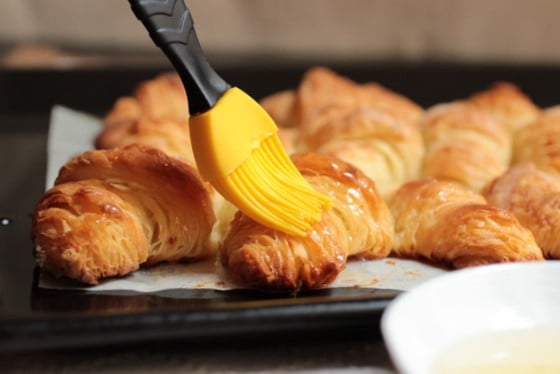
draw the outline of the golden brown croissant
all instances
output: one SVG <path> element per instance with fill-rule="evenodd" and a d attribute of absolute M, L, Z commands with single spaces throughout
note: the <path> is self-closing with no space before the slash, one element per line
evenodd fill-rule
<path fill-rule="evenodd" d="M 458 182 L 476 191 L 480 191 L 488 182 L 504 172 L 509 164 L 511 155 L 511 137 L 503 123 L 487 113 L 460 102 L 455 102 L 436 105 L 428 109 L 420 124 L 421 129 L 426 149 L 426 153 L 422 163 L 421 177 L 430 177 Z"/>
<path fill-rule="evenodd" d="M 511 212 L 487 204 L 483 196 L 457 183 L 428 178 L 407 183 L 400 188 L 389 203 L 395 222 L 395 235 L 393 253 L 402 257 L 423 259 L 458 268 L 491 263 L 514 261 L 542 260 L 543 256 L 531 232 L 522 226 Z"/>
<path fill-rule="evenodd" d="M 420 118 L 423 112 L 421 107 L 407 98 L 376 83 L 370 82 L 363 84 L 358 84 L 350 79 L 342 76 L 329 69 L 322 67 L 316 67 L 308 70 L 304 75 L 296 91 L 296 96 L 293 103 L 294 119 L 301 125 L 312 126 L 309 122 L 313 122 L 315 117 L 323 114 L 322 112 L 334 110 L 341 110 L 345 111 L 363 107 L 371 107 L 388 111 L 393 115 L 407 122 L 414 122 Z M 311 134 L 316 129 L 310 129 Z"/>
<path fill-rule="evenodd" d="M 132 144 L 137 144 L 155 148 L 170 156 L 195 167 L 196 163 L 192 149 L 188 126 L 188 122 L 167 119 L 153 120 L 142 118 L 132 121 L 117 123 L 110 126 L 106 126 L 98 136 L 95 144 L 97 149 L 109 149 L 126 146 Z M 214 211 L 218 222 L 212 237 L 214 243 L 219 242 L 227 229 L 235 211 L 234 207 L 219 194 L 214 189 L 208 182 L 207 186 L 211 194 Z M 289 129 L 280 129 L 279 135 L 287 150 L 290 150 L 293 135 L 289 133 Z M 197 173 L 198 169 L 192 169 Z"/>
<path fill-rule="evenodd" d="M 188 125 L 188 121 L 180 121 L 168 119 L 149 119 L 141 117 L 135 120 L 118 122 L 104 128 L 98 135 L 95 141 L 95 148 L 100 149 L 110 149 L 136 143 L 159 149 L 168 155 L 177 158 L 194 165 L 195 161 L 192 149 Z"/>
<path fill-rule="evenodd" d="M 378 189 L 383 196 L 388 196 L 403 182 L 417 177 L 424 150 L 422 138 L 416 123 L 424 110 L 408 99 L 378 84 L 370 83 L 360 85 L 325 68 L 317 67 L 306 72 L 296 91 L 283 92 L 264 99 L 265 106 L 273 116 L 297 128 L 299 132 L 299 136 L 293 146 L 296 151 L 313 151 L 334 156 L 351 163 L 360 169 L 368 176 L 375 179 Z"/>
<path fill-rule="evenodd" d="M 512 212 L 523 226 L 527 227 L 533 234 L 537 243 L 547 258 L 560 258 L 560 183 L 558 179 L 537 169 L 532 163 L 521 163 L 513 166 L 503 175 L 496 179 L 483 191 L 489 203 Z"/>
<path fill-rule="evenodd" d="M 105 126 L 95 140 L 95 148 L 100 149 L 109 149 L 135 143 L 142 144 L 159 149 L 169 155 L 194 164 L 195 160 L 192 152 L 188 124 L 188 100 L 180 78 L 176 73 L 163 73 L 151 79 L 141 82 L 135 90 L 132 96 L 122 97 L 117 100 L 112 108 L 103 119 Z"/>
<path fill-rule="evenodd" d="M 540 114 L 540 108 L 532 101 L 530 97 L 521 91 L 515 84 L 508 82 L 496 82 L 487 89 L 476 93 L 472 95 L 467 99 L 467 103 L 473 105 L 479 109 L 488 112 L 497 117 L 497 119 L 505 124 L 510 133 L 513 133 L 536 119 Z"/>
<path fill-rule="evenodd" d="M 189 129 L 188 99 L 179 76 L 175 73 L 163 73 L 152 79 L 141 82 L 134 92 L 133 96 L 119 98 L 104 119 L 105 126 L 95 140 L 95 148 L 100 149 L 109 149 L 135 143 L 147 145 L 158 149 L 173 157 L 195 164 L 195 160 L 192 150 Z M 278 117 L 290 104 L 290 92 L 286 91 L 275 94 L 261 102 L 280 125 L 287 125 L 286 120 Z M 279 127 L 279 137 L 287 152 L 291 153 L 295 151 L 297 135 L 293 129 Z"/>
<path fill-rule="evenodd" d="M 36 257 L 40 266 L 58 276 L 64 276 L 95 285 L 101 278 L 123 275 L 135 270 L 142 264 L 152 264 L 163 261 L 193 260 L 206 257 L 211 254 L 209 238 L 215 220 L 210 193 L 194 168 L 155 149 L 137 145 L 131 145 L 123 148 L 87 151 L 71 160 L 61 168 L 54 187 L 46 192 L 36 206 L 33 217 L 32 235 Z"/>
<path fill-rule="evenodd" d="M 375 184 L 360 171 L 349 164 L 329 156 L 312 153 L 295 154 L 292 158 L 298 168 L 314 188 L 332 197 L 335 206 L 329 211 L 323 212 L 322 220 L 313 225 L 313 230 L 305 237 L 296 237 L 262 226 L 241 213 L 237 213 L 232 223 L 231 228 L 220 249 L 221 262 L 226 270 L 232 277 L 246 286 L 293 290 L 318 287 L 329 284 L 344 267 L 349 256 L 371 259 L 386 257 L 391 249 L 393 230 L 393 223 L 388 207 L 375 188 Z"/>
<path fill-rule="evenodd" d="M 516 132 L 514 136 L 513 157 L 513 163 L 529 162 L 534 163 L 537 168 L 546 172 L 560 176 L 560 106 L 555 106 L 543 111 L 541 116 L 533 122 Z"/>
<path fill-rule="evenodd" d="M 293 127 L 298 125 L 293 117 L 294 113 L 295 94 L 295 90 L 285 90 L 274 93 L 260 100 L 260 104 L 271 117 L 279 127 Z"/>
<path fill-rule="evenodd" d="M 104 119 L 105 125 L 95 140 L 95 149 L 109 149 L 126 146 L 132 144 L 138 144 L 158 149 L 166 154 L 189 164 L 195 167 L 196 163 L 192 149 L 189 128 L 188 100 L 180 78 L 176 73 L 163 73 L 151 79 L 140 83 L 132 96 L 119 98 L 112 109 Z M 220 241 L 223 234 L 227 229 L 235 211 L 234 207 L 213 189 L 211 185 L 207 184 L 211 192 L 214 211 L 218 221 L 212 236 L 212 242 L 216 243 Z M 290 130 L 281 128 L 279 132 L 280 138 L 287 150 L 291 152 L 295 137 Z"/>
<path fill-rule="evenodd" d="M 141 82 L 135 90 L 132 96 L 122 97 L 117 100 L 112 108 L 107 114 L 104 119 L 104 124 L 109 125 L 136 120 L 140 118 L 155 119 L 164 119 L 180 121 L 187 121 L 189 117 L 187 96 L 183 85 L 179 77 L 176 73 L 163 73 L 151 79 Z"/>
<path fill-rule="evenodd" d="M 424 154 L 424 147 L 418 126 L 404 122 L 385 111 L 372 108 L 366 108 L 357 110 L 345 116 L 335 118 L 323 127 L 321 136 L 329 136 L 330 139 L 317 148 L 318 152 L 334 156 L 351 163 L 360 169 L 369 177 L 375 179 L 379 190 L 383 197 L 388 198 L 402 183 L 418 177 L 421 161 Z"/>
<path fill-rule="evenodd" d="M 301 129 L 303 140 L 311 150 L 317 147 L 331 138 L 322 135 L 324 126 L 332 126 L 337 117 L 347 117 L 355 111 L 363 109 L 375 109 L 397 118 L 399 122 L 414 123 L 421 117 L 423 112 L 422 108 L 405 97 L 394 92 L 376 83 L 358 84 L 325 68 L 317 67 L 306 72 L 296 92 L 296 97 L 293 106 L 295 112 L 294 117 Z"/>

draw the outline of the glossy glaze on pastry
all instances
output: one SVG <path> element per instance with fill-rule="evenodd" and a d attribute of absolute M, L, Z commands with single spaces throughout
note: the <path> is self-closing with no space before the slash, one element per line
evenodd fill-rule
<path fill-rule="evenodd" d="M 344 267 L 348 257 L 355 257 L 371 259 L 386 257 L 391 249 L 393 230 L 393 223 L 388 207 L 375 188 L 375 184 L 360 171 L 349 164 L 335 158 L 319 154 L 307 153 L 293 155 L 294 163 L 313 187 L 333 198 L 334 208 L 323 212 L 322 220 L 316 223 L 307 237 L 295 237 L 260 225 L 241 213 L 237 213 L 231 226 L 231 230 L 225 239 L 220 250 L 221 261 L 227 273 L 242 285 L 250 287 L 296 290 L 303 288 L 316 288 L 330 283 Z"/>
<path fill-rule="evenodd" d="M 548 258 L 557 256 L 554 188 L 548 178 L 525 166 L 505 172 L 509 165 L 514 135 L 513 162 L 531 161 L 551 174 L 558 171 L 556 122 L 560 121 L 560 109 L 552 108 L 543 112 L 514 84 L 501 82 L 457 102 L 439 104 L 426 111 L 406 97 L 374 82 L 358 83 L 327 68 L 315 67 L 306 71 L 297 87 L 263 97 L 261 104 L 279 125 L 279 138 L 311 185 L 333 197 L 335 203 L 307 238 L 297 238 L 265 228 L 238 212 L 232 222 L 236 209 L 199 178 L 190 146 L 188 99 L 177 73 L 165 73 L 140 83 L 130 96 L 119 98 L 103 119 L 104 125 L 94 146 L 104 151 L 91 151 L 76 157 L 61 169 L 57 185 L 45 193 L 35 211 L 32 230 L 36 257 L 43 269 L 93 285 L 105 277 L 126 275 L 144 265 L 161 261 L 194 260 L 212 255 L 219 246 L 220 263 L 226 273 L 244 287 L 297 290 L 325 286 L 334 280 L 350 258 L 377 259 L 392 254 L 457 268 L 501 261 L 542 260 L 537 241 Z M 478 192 L 485 185 L 489 200 L 501 208 L 490 206 Z M 422 176 L 434 176 L 440 179 L 417 180 Z M 394 220 L 385 201 L 390 202 Z M 501 175 L 492 185 L 487 183 Z M 519 221 L 532 230 L 523 229 Z"/>
<path fill-rule="evenodd" d="M 145 264 L 152 264 L 164 261 L 195 260 L 210 256 L 213 250 L 209 244 L 211 231 L 215 221 L 210 192 L 192 167 L 155 149 L 132 144 L 123 148 L 89 151 L 75 157 L 62 167 L 53 188 L 47 191 L 38 203 L 34 211 L 32 233 L 36 257 L 40 266 L 58 276 L 63 276 L 94 285 L 102 278 L 125 275 Z"/>

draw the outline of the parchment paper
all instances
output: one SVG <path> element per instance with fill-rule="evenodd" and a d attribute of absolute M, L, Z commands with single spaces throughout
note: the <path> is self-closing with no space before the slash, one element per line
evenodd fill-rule
<path fill-rule="evenodd" d="M 239 286 L 230 282 L 221 273 L 213 260 L 189 264 L 161 264 L 139 270 L 126 277 L 106 280 L 95 286 L 83 287 L 71 282 L 55 278 L 42 271 L 38 285 L 43 288 L 60 289 L 80 289 L 92 291 L 112 291 L 125 290 L 141 292 L 154 292 L 169 289 L 210 289 L 223 290 L 239 288 Z M 391 258 L 368 261 L 349 261 L 346 267 L 329 287 L 368 287 L 401 290 L 408 290 L 426 280 L 446 272 L 440 268 L 415 261 Z M 46 182 L 46 189 L 51 187 L 58 173 L 59 168 L 73 156 L 93 147 L 93 142 L 102 125 L 99 119 L 91 115 L 60 106 L 52 108 L 48 144 L 48 158 Z"/>

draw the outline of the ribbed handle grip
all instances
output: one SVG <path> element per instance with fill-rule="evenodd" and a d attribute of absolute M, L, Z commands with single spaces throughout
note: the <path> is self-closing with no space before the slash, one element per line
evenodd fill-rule
<path fill-rule="evenodd" d="M 230 86 L 217 74 L 207 61 L 204 55 L 194 28 L 194 23 L 190 12 L 182 0 L 129 0 L 133 12 L 148 31 L 152 40 L 164 53 L 173 65 L 180 76 L 188 93 L 189 109 L 191 114 L 199 114 L 210 109 Z"/>

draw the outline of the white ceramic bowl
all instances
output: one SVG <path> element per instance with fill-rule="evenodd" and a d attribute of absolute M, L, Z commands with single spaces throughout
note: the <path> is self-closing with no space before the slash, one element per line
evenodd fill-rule
<path fill-rule="evenodd" d="M 560 261 L 548 261 L 544 262 L 517 263 L 490 265 L 454 271 L 427 281 L 396 298 L 386 309 L 381 321 L 381 330 L 391 357 L 398 371 L 402 373 L 432 373 L 435 360 L 447 349 L 470 337 L 523 329 L 544 328 L 557 333 L 558 340 L 555 348 L 555 354 L 560 353 Z"/>

